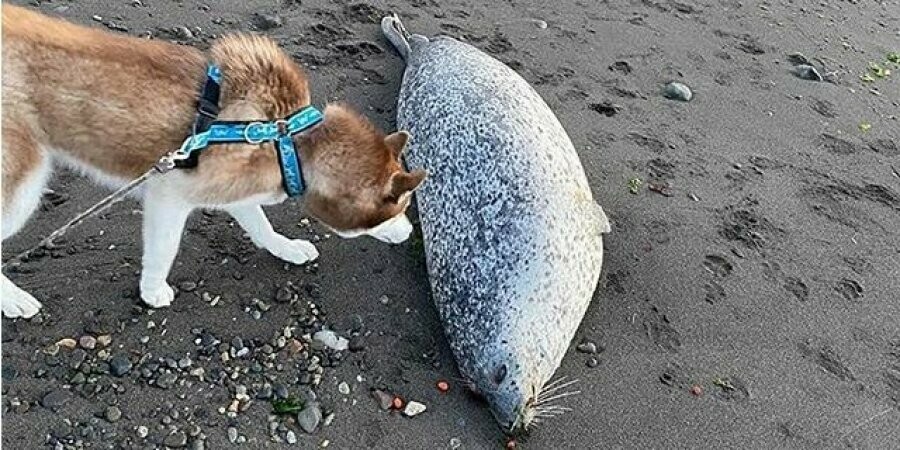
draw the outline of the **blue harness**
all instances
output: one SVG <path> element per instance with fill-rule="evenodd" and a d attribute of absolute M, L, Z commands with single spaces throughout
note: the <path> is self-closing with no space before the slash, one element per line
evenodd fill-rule
<path fill-rule="evenodd" d="M 197 166 L 199 153 L 211 144 L 230 143 L 240 143 L 259 144 L 265 142 L 275 142 L 285 192 L 291 197 L 299 196 L 305 191 L 305 185 L 299 159 L 292 136 L 311 128 L 323 120 L 323 114 L 314 107 L 308 106 L 284 118 L 273 121 L 218 121 L 220 88 L 222 75 L 220 70 L 215 64 L 209 64 L 207 72 L 207 77 L 198 104 L 198 113 L 194 123 L 192 133 L 175 153 L 175 168 L 192 168 Z"/>

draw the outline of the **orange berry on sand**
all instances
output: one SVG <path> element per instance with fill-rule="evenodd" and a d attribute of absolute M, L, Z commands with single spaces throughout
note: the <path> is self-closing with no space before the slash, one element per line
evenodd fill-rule
<path fill-rule="evenodd" d="M 404 407 L 404 402 L 399 396 L 395 396 L 392 401 L 391 405 L 393 409 L 400 410 Z"/>

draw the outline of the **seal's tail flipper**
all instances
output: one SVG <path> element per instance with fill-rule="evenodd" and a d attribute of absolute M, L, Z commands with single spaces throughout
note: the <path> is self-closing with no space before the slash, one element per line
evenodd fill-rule
<path fill-rule="evenodd" d="M 383 18 L 381 22 L 382 32 L 388 40 L 397 50 L 402 58 L 406 60 L 411 50 L 409 42 L 409 35 L 396 13 Z"/>

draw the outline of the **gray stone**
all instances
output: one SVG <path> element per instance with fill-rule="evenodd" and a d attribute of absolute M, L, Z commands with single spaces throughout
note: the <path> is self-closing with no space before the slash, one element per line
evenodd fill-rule
<path fill-rule="evenodd" d="M 130 371 L 132 367 L 132 362 L 124 355 L 120 354 L 115 356 L 111 359 L 109 363 L 110 367 L 110 373 L 117 377 L 122 377 Z"/>
<path fill-rule="evenodd" d="M 53 390 L 43 396 L 40 402 L 42 406 L 55 412 L 67 404 L 71 399 L 71 395 L 67 391 L 61 390 Z"/>
<path fill-rule="evenodd" d="M 178 431 L 173 434 L 169 434 L 164 440 L 163 444 L 168 447 L 175 448 L 184 448 L 187 444 L 187 438 L 186 434 L 182 431 Z"/>
<path fill-rule="evenodd" d="M 122 413 L 120 409 L 116 406 L 109 406 L 105 412 L 105 417 L 109 422 L 114 423 L 118 421 L 122 417 Z"/>
<path fill-rule="evenodd" d="M 665 87 L 663 91 L 663 96 L 670 99 L 687 102 L 691 100 L 693 96 L 693 94 L 690 88 L 684 84 L 679 82 L 670 82 Z"/>
<path fill-rule="evenodd" d="M 307 433 L 313 433 L 316 429 L 322 419 L 322 412 L 318 402 L 309 402 L 297 415 L 297 422 L 301 429 Z"/>

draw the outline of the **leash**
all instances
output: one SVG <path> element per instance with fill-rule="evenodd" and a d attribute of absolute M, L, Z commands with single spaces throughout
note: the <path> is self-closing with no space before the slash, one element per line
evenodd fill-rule
<path fill-rule="evenodd" d="M 285 192 L 291 197 L 299 196 L 306 190 L 299 159 L 293 139 L 293 135 L 309 130 L 324 120 L 323 114 L 313 106 L 304 107 L 282 119 L 271 121 L 217 121 L 222 74 L 217 65 L 209 64 L 207 68 L 207 76 L 198 101 L 197 113 L 190 135 L 179 149 L 164 155 L 152 168 L 81 213 L 43 239 L 36 245 L 4 262 L 0 268 L 21 260 L 39 248 L 52 245 L 54 240 L 64 235 L 69 229 L 109 208 L 151 178 L 168 172 L 176 168 L 193 168 L 197 166 L 200 152 L 211 144 L 222 143 L 239 143 L 260 144 L 264 142 L 274 142 L 276 149 Z"/>
<path fill-rule="evenodd" d="M 20 261 L 34 251 L 40 248 L 52 246 L 54 240 L 64 235 L 70 229 L 76 226 L 85 220 L 94 216 L 102 212 L 120 201 L 132 191 L 154 176 L 163 172 L 156 166 L 145 173 L 109 195 L 78 215 L 43 239 L 36 245 L 12 257 L 2 264 L 4 268 L 13 262 Z"/>

